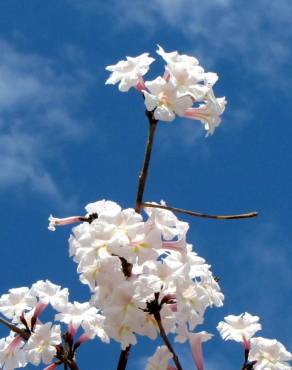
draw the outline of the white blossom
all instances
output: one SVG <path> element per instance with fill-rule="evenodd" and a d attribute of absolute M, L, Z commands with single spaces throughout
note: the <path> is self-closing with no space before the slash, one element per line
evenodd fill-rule
<path fill-rule="evenodd" d="M 167 53 L 164 50 L 160 45 L 158 45 L 157 54 L 159 54 L 165 61 L 168 65 L 170 64 L 181 63 L 185 63 L 191 66 L 195 66 L 199 65 L 199 62 L 195 57 L 182 54 L 180 54 L 176 51 Z"/>
<path fill-rule="evenodd" d="M 21 348 L 23 344 L 23 341 L 21 337 L 16 337 L 14 333 L 11 333 L 8 337 L 0 339 L 0 365 L 1 369 L 6 370 L 13 370 L 17 368 L 25 367 L 27 363 L 25 351 Z"/>
<path fill-rule="evenodd" d="M 189 322 L 188 323 L 192 331 L 199 324 L 203 323 L 204 319 L 204 313 L 209 303 L 208 298 L 205 294 L 204 290 L 197 284 L 186 281 L 178 281 L 176 290 L 177 292 L 176 298 L 177 300 L 177 307 L 178 315 L 181 321 Z"/>
<path fill-rule="evenodd" d="M 14 321 L 18 321 L 18 317 L 21 315 L 24 310 L 29 310 L 33 308 L 36 304 L 37 300 L 31 293 L 30 289 L 26 287 L 22 287 L 18 288 L 14 288 L 9 290 L 9 294 L 3 294 L 0 298 L 0 312 L 8 318 Z"/>
<path fill-rule="evenodd" d="M 99 201 L 93 202 L 88 204 L 85 208 L 88 216 L 95 213 L 100 217 L 106 218 L 109 219 L 116 217 L 121 211 L 121 207 L 116 203 L 112 201 L 105 200 L 101 200 Z"/>
<path fill-rule="evenodd" d="M 249 354 L 249 361 L 256 361 L 254 368 L 256 370 L 291 370 L 292 366 L 287 362 L 292 360 L 292 354 L 286 350 L 286 348 L 281 343 L 274 339 L 268 339 L 260 337 L 256 337 L 251 339 L 251 348 Z"/>
<path fill-rule="evenodd" d="M 40 280 L 33 284 L 31 290 L 31 294 L 36 296 L 37 297 L 38 297 L 40 302 L 46 304 L 51 304 L 54 308 L 58 307 L 62 307 L 64 305 L 68 302 L 68 297 L 69 293 L 67 288 L 61 289 L 61 287 L 57 285 L 54 284 L 48 280 L 44 281 Z"/>
<path fill-rule="evenodd" d="M 155 226 L 161 231 L 162 235 L 165 240 L 171 240 L 176 237 L 180 238 L 184 237 L 189 228 L 188 223 L 178 220 L 174 213 L 169 210 L 152 207 L 145 207 L 144 209 L 149 217 L 147 224 L 151 227 Z M 165 207 L 165 202 L 161 201 L 161 205 Z M 154 204 L 156 203 L 151 203 Z"/>
<path fill-rule="evenodd" d="M 225 322 L 223 321 L 219 322 L 217 328 L 221 335 L 224 340 L 233 340 L 237 342 L 243 342 L 248 340 L 259 330 L 261 330 L 261 324 L 258 323 L 260 317 L 251 315 L 246 312 L 238 316 L 232 315 L 227 316 L 224 318 Z"/>
<path fill-rule="evenodd" d="M 215 97 L 213 92 L 211 90 L 206 96 L 204 104 L 200 104 L 198 108 L 190 108 L 185 111 L 184 116 L 191 119 L 200 120 L 203 124 L 207 132 L 207 136 L 214 133 L 216 127 L 220 126 L 221 120 L 220 115 L 225 111 L 226 101 L 225 97 L 217 98 Z"/>
<path fill-rule="evenodd" d="M 131 87 L 135 87 L 140 83 L 140 78 L 148 72 L 150 64 L 155 60 L 153 58 L 149 57 L 149 53 L 145 53 L 141 55 L 136 57 L 126 57 L 126 60 L 119 61 L 117 64 L 108 66 L 105 68 L 112 73 L 108 79 L 106 80 L 106 84 L 115 84 L 120 81 L 119 86 L 119 90 L 123 92 L 128 91 Z"/>
<path fill-rule="evenodd" d="M 155 109 L 154 114 L 155 119 L 165 121 L 172 121 L 175 119 L 175 115 L 183 116 L 186 110 L 192 106 L 193 102 L 191 97 L 187 95 L 183 96 L 179 94 L 176 89 L 176 85 L 171 81 L 167 81 L 161 77 L 157 77 L 154 81 L 146 81 L 145 85 L 148 90 L 142 90 L 145 98 L 145 104 L 148 111 L 151 111 Z"/>
<path fill-rule="evenodd" d="M 90 320 L 86 320 L 81 324 L 84 331 L 87 336 L 92 339 L 98 336 L 103 342 L 108 343 L 110 341 L 108 336 L 105 330 L 104 329 L 104 323 L 105 317 L 99 314 L 97 314 Z"/>
<path fill-rule="evenodd" d="M 45 324 L 39 324 L 35 327 L 34 331 L 31 335 L 25 347 L 26 352 L 28 361 L 35 365 L 39 365 L 41 362 L 45 364 L 49 364 L 52 360 L 56 352 L 55 346 L 61 343 L 61 330 L 59 325 L 53 325 L 49 322 Z"/>
<path fill-rule="evenodd" d="M 78 329 L 82 322 L 86 321 L 90 321 L 94 319 L 97 313 L 97 309 L 89 304 L 89 302 L 80 303 L 75 301 L 74 303 L 68 303 L 59 309 L 60 313 L 55 315 L 55 320 L 63 322 L 71 326 L 76 330 Z"/>

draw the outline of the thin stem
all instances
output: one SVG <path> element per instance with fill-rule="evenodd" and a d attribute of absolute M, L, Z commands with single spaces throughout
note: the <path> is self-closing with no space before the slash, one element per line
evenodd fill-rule
<path fill-rule="evenodd" d="M 143 166 L 141 171 L 139 177 L 138 189 L 136 199 L 136 206 L 135 210 L 138 214 L 139 213 L 142 205 L 143 198 L 148 172 L 152 149 L 154 136 L 158 121 L 154 118 L 153 113 L 153 112 L 146 111 L 146 114 L 148 118 L 149 122 L 149 133 L 148 140 L 145 153 Z"/>
<path fill-rule="evenodd" d="M 175 352 L 167 336 L 163 327 L 161 319 L 160 312 L 155 312 L 154 316 L 159 328 L 160 334 L 160 335 L 168 349 L 172 354 L 173 356 L 173 360 L 177 368 L 177 370 L 182 370 L 178 357 Z"/>
<path fill-rule="evenodd" d="M 143 165 L 142 169 L 139 176 L 138 188 L 136 198 L 136 203 L 135 212 L 140 213 L 141 211 L 143 196 L 146 183 L 151 155 L 154 137 L 155 132 L 158 121 L 153 117 L 153 112 L 145 111 L 148 118 L 149 124 L 149 130 L 148 139 L 146 147 Z M 131 349 L 131 344 L 126 349 L 121 351 L 117 368 L 117 370 L 124 370 L 126 369 L 129 353 Z"/>
<path fill-rule="evenodd" d="M 151 208 L 156 208 L 168 210 L 178 213 L 181 213 L 196 217 L 213 219 L 226 220 L 235 219 L 252 218 L 257 216 L 259 212 L 251 212 L 242 214 L 226 215 L 213 215 L 196 212 L 183 209 L 179 208 L 172 207 L 155 204 L 147 203 L 141 203 L 141 207 L 146 208 L 146 207 Z"/>
<path fill-rule="evenodd" d="M 244 362 L 241 368 L 241 370 L 253 370 L 254 368 L 254 364 L 255 366 L 256 361 L 253 361 L 249 362 L 248 359 L 250 350 L 249 349 L 245 349 L 244 352 Z"/>
<path fill-rule="evenodd" d="M 129 345 L 126 349 L 121 351 L 119 360 L 117 368 L 117 370 L 122 370 L 126 369 L 127 363 L 128 358 L 131 347 L 131 345 Z"/>
<path fill-rule="evenodd" d="M 28 339 L 29 339 L 30 334 L 25 331 L 10 323 L 4 319 L 0 318 L 0 323 L 1 323 L 7 327 L 12 331 L 19 335 L 23 338 L 27 340 Z"/>

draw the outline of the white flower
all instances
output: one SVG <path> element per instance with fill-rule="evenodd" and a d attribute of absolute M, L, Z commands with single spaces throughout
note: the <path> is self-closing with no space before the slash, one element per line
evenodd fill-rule
<path fill-rule="evenodd" d="M 119 258 L 115 256 L 111 256 L 101 248 L 101 249 L 96 252 L 92 251 L 85 254 L 84 255 L 78 267 L 77 272 L 80 273 L 80 281 L 84 284 L 88 284 L 92 292 L 96 286 L 100 284 L 107 284 L 108 281 L 113 280 L 117 284 L 125 279 L 122 271 L 121 262 Z"/>
<path fill-rule="evenodd" d="M 281 343 L 276 340 L 267 339 L 260 337 L 250 339 L 251 347 L 249 355 L 249 361 L 256 361 L 254 368 L 256 370 L 291 370 L 291 366 L 286 362 L 292 360 L 292 354 L 286 350 L 286 348 Z"/>
<path fill-rule="evenodd" d="M 120 238 L 118 238 L 112 241 L 109 246 L 109 251 L 114 254 L 124 258 L 130 263 L 135 263 L 136 261 L 140 264 L 148 260 L 156 260 L 158 254 L 157 249 L 161 248 L 161 232 L 157 229 L 152 229 L 147 232 L 145 227 L 145 232 L 134 235 L 126 245 L 121 245 Z"/>
<path fill-rule="evenodd" d="M 26 366 L 27 362 L 26 359 L 26 355 L 24 351 L 21 347 L 23 345 L 23 341 L 21 337 L 15 337 L 13 332 L 8 337 L 0 339 L 0 365 L 1 369 L 6 370 L 14 370 L 14 369 Z"/>
<path fill-rule="evenodd" d="M 204 291 L 209 300 L 210 305 L 214 305 L 213 304 L 217 307 L 219 307 L 223 306 L 223 304 L 224 296 L 220 290 L 220 286 L 219 285 L 214 278 L 211 272 L 210 271 L 206 271 L 205 273 L 201 275 L 200 286 Z"/>
<path fill-rule="evenodd" d="M 56 349 L 55 346 L 61 343 L 61 330 L 59 325 L 53 325 L 49 322 L 45 324 L 39 324 L 35 327 L 34 331 L 31 335 L 25 347 L 27 354 L 27 360 L 33 364 L 38 366 L 42 362 L 45 364 L 49 364 L 56 353 Z"/>
<path fill-rule="evenodd" d="M 56 321 L 60 321 L 72 326 L 76 331 L 83 321 L 92 320 L 94 319 L 97 313 L 97 309 L 96 308 L 91 306 L 88 302 L 81 303 L 77 302 L 73 302 L 75 303 L 68 303 L 60 309 L 60 313 L 59 313 L 55 315 L 55 319 Z"/>
<path fill-rule="evenodd" d="M 106 66 L 106 70 L 113 72 L 107 80 L 105 84 L 115 84 L 120 81 L 119 86 L 119 90 L 123 92 L 128 91 L 131 87 L 135 87 L 139 84 L 141 77 L 147 73 L 150 65 L 154 60 L 153 58 L 149 57 L 149 53 L 145 53 L 141 55 L 136 57 L 126 57 L 127 60 L 120 61 L 115 65 Z"/>
<path fill-rule="evenodd" d="M 161 231 L 162 235 L 165 240 L 171 240 L 177 237 L 180 239 L 184 237 L 188 230 L 189 226 L 187 222 L 180 221 L 174 214 L 174 213 L 168 210 L 151 207 L 147 207 L 143 209 L 149 217 L 147 223 L 150 227 L 153 226 L 157 227 Z M 165 202 L 161 201 L 161 205 L 165 206 Z"/>
<path fill-rule="evenodd" d="M 207 132 L 207 136 L 214 133 L 216 127 L 218 127 L 221 122 L 220 115 L 225 111 L 226 101 L 225 97 L 217 98 L 215 97 L 213 92 L 210 90 L 206 97 L 206 104 L 200 104 L 198 108 L 190 108 L 186 110 L 184 116 L 191 119 L 200 120 L 204 125 L 205 129 Z"/>
<path fill-rule="evenodd" d="M 17 320 L 24 310 L 30 310 L 37 304 L 37 300 L 30 292 L 29 288 L 25 287 L 20 288 L 14 288 L 9 290 L 9 294 L 5 294 L 1 296 L 0 301 L 0 312 L 8 318 L 10 319 Z"/>
<path fill-rule="evenodd" d="M 57 307 L 61 307 L 67 303 L 68 301 L 68 297 L 69 293 L 67 288 L 65 288 L 61 290 L 61 287 L 52 283 L 48 280 L 44 281 L 40 280 L 41 281 L 38 281 L 32 285 L 31 293 L 39 298 L 40 302 L 45 304 L 49 304 L 50 303 L 54 308 Z"/>
<path fill-rule="evenodd" d="M 148 362 L 145 370 L 167 370 L 168 366 L 168 362 L 172 357 L 172 355 L 166 346 L 158 346 L 153 356 L 148 359 Z"/>
<path fill-rule="evenodd" d="M 90 338 L 92 339 L 98 336 L 103 342 L 108 343 L 110 341 L 108 336 L 104 329 L 104 323 L 105 317 L 101 315 L 97 314 L 96 315 L 92 320 L 90 320 L 84 321 L 81 325 L 84 330 L 86 335 Z"/>
<path fill-rule="evenodd" d="M 91 214 L 97 213 L 97 214 L 99 218 L 102 214 L 104 218 L 106 216 L 111 218 L 117 216 L 121 211 L 121 207 L 116 203 L 112 201 L 102 200 L 91 203 L 89 203 L 85 208 L 88 214 L 87 213 L 88 217 Z"/>
<path fill-rule="evenodd" d="M 194 57 L 186 55 L 182 55 L 180 54 L 176 51 L 167 53 L 164 50 L 160 45 L 158 45 L 158 49 L 156 52 L 164 59 L 167 64 L 177 63 L 181 63 L 181 62 L 189 64 L 191 66 L 197 66 L 199 63 L 199 61 Z"/>
<path fill-rule="evenodd" d="M 217 328 L 220 333 L 221 337 L 225 340 L 233 340 L 239 342 L 243 342 L 247 341 L 259 330 L 261 330 L 261 324 L 258 323 L 260 317 L 251 315 L 246 312 L 238 316 L 232 315 L 227 316 L 224 318 L 225 322 L 221 321 L 218 325 Z"/>
<path fill-rule="evenodd" d="M 143 90 L 143 92 L 145 99 L 145 104 L 148 111 L 153 111 L 155 108 L 154 115 L 155 119 L 165 121 L 171 121 L 175 119 L 175 114 L 178 114 L 179 116 L 183 116 L 186 110 L 192 106 L 193 102 L 191 96 L 184 96 L 178 95 L 175 84 L 171 81 L 167 81 L 161 77 L 158 77 L 154 80 L 145 82 L 145 85 L 149 91 Z"/>
<path fill-rule="evenodd" d="M 177 303 L 177 310 L 180 320 L 188 322 L 191 330 L 192 330 L 199 324 L 203 323 L 204 312 L 208 306 L 209 302 L 208 297 L 205 293 L 203 289 L 197 284 L 190 282 L 178 281 L 177 288 L 177 297 L 176 295 Z"/>

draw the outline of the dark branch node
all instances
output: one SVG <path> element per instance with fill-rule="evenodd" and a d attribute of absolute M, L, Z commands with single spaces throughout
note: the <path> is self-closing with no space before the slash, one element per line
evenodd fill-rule
<path fill-rule="evenodd" d="M 79 220 L 84 222 L 88 222 L 90 224 L 96 219 L 98 218 L 98 214 L 97 213 L 93 213 L 88 216 L 86 217 L 79 217 Z"/>

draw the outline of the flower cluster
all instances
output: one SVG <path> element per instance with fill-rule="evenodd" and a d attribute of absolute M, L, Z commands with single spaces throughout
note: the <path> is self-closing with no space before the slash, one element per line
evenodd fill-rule
<path fill-rule="evenodd" d="M 103 341 L 108 342 L 109 340 L 103 328 L 104 317 L 98 313 L 97 309 L 88 303 L 68 302 L 69 293 L 67 288 L 61 289 L 61 287 L 47 280 L 35 282 L 31 288 L 25 287 L 10 289 L 8 294 L 3 294 L 0 298 L 0 313 L 12 321 L 11 330 L 10 334 L 5 338 L 0 339 L 0 367 L 6 370 L 11 370 L 25 366 L 29 363 L 35 365 L 39 365 L 40 363 L 49 364 L 54 361 L 48 368 L 53 369 L 59 365 L 65 363 L 71 370 L 75 362 L 75 353 L 80 344 L 97 336 Z M 61 325 L 50 322 L 42 323 L 39 318 L 42 313 L 49 305 L 58 312 L 55 316 L 55 321 L 69 325 L 66 331 L 62 336 L 61 331 Z M 74 344 L 74 337 L 80 325 L 83 329 L 83 333 Z"/>
<path fill-rule="evenodd" d="M 108 71 L 112 72 L 111 76 L 107 79 L 106 84 L 115 84 L 119 82 L 119 90 L 124 92 L 133 87 L 142 92 L 147 110 L 153 112 L 155 119 L 163 121 L 173 121 L 176 115 L 192 119 L 199 120 L 202 122 L 208 134 L 212 134 L 221 121 L 220 116 L 224 111 L 226 103 L 225 97 L 216 98 L 213 91 L 213 87 L 218 79 L 217 74 L 210 72 L 205 72 L 196 58 L 185 55 L 180 55 L 177 51 L 168 53 L 164 51 L 162 47 L 158 46 L 157 54 L 161 56 L 166 64 L 164 74 L 150 81 L 144 81 L 143 76 L 148 72 L 150 65 L 154 60 L 147 52 L 135 58 L 127 57 L 127 61 L 121 61 L 114 65 L 106 67 Z"/>
<path fill-rule="evenodd" d="M 263 370 L 291 370 L 292 368 L 288 362 L 292 360 L 292 353 L 288 352 L 281 343 L 274 339 L 268 339 L 260 337 L 252 337 L 259 330 L 261 330 L 261 326 L 258 322 L 260 317 L 256 316 L 253 316 L 248 313 L 245 313 L 238 316 L 230 315 L 224 318 L 225 321 L 220 322 L 217 327 L 223 339 L 228 340 L 233 340 L 242 343 L 246 352 L 246 369 Z"/>
<path fill-rule="evenodd" d="M 198 324 L 203 324 L 206 307 L 222 306 L 224 297 L 205 260 L 196 254 L 186 240 L 188 223 L 180 221 L 171 211 L 155 208 L 146 208 L 146 220 L 132 209 L 123 209 L 114 202 L 102 200 L 86 206 L 86 221 L 73 228 L 73 233 L 69 239 L 70 254 L 78 265 L 77 269 L 81 282 L 89 286 L 92 293 L 91 304 L 99 309 L 105 318 L 104 328 L 109 336 L 120 343 L 122 348 L 136 344 L 138 335 L 155 339 L 159 330 L 160 321 L 166 333 L 174 333 L 176 341 L 193 343 L 192 332 Z"/>

